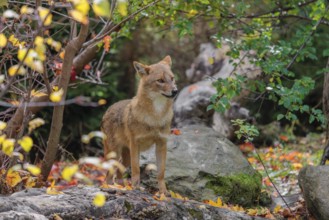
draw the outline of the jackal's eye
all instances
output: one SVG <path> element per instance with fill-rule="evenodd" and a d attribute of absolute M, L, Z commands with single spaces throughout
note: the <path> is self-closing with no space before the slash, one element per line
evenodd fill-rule
<path fill-rule="evenodd" d="M 163 83 L 166 82 L 162 79 L 158 79 L 157 82 L 159 83 Z"/>

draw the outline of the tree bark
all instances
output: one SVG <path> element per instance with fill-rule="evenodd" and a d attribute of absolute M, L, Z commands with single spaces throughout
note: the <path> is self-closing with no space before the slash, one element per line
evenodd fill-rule
<path fill-rule="evenodd" d="M 41 172 L 43 180 L 46 181 L 50 172 L 52 166 L 56 158 L 63 121 L 64 105 L 56 106 L 54 108 L 52 119 L 51 129 L 48 140 L 47 144 L 47 148 L 41 169 Z M 82 25 L 79 35 L 75 38 L 69 42 L 65 48 L 65 53 L 62 71 L 59 82 L 59 89 L 62 89 L 64 93 L 63 92 L 62 100 L 66 100 L 65 99 L 73 65 L 73 60 L 76 54 L 81 48 L 87 37 L 89 25 Z"/>
<path fill-rule="evenodd" d="M 326 145 L 323 152 L 322 157 L 320 164 L 320 165 L 324 165 L 329 158 L 329 139 L 328 141 L 329 134 L 329 103 L 329 72 L 326 72 L 324 75 L 323 94 L 322 102 L 323 106 L 323 111 L 326 118 Z M 327 63 L 326 68 L 329 68 L 329 57 Z"/>

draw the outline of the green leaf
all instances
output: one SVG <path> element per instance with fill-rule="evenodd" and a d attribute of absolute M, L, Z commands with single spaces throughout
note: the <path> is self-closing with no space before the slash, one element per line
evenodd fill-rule
<path fill-rule="evenodd" d="M 282 119 L 283 117 L 284 119 L 284 115 L 283 114 L 279 114 L 278 113 L 277 118 L 278 121 Z"/>
<path fill-rule="evenodd" d="M 329 48 L 324 50 L 323 51 L 323 56 L 325 57 L 329 57 Z"/>

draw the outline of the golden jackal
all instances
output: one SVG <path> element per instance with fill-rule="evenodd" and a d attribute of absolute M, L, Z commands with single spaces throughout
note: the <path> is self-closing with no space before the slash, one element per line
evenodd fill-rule
<path fill-rule="evenodd" d="M 156 157 L 158 172 L 158 184 L 160 193 L 168 193 L 166 187 L 164 179 L 165 168 L 167 148 L 167 138 L 170 134 L 170 127 L 173 116 L 173 109 L 172 111 L 173 99 L 178 91 L 175 83 L 174 76 L 171 70 L 171 60 L 170 56 L 166 56 L 162 61 L 148 66 L 137 62 L 133 63 L 136 70 L 140 77 L 137 95 L 131 99 L 118 102 L 112 105 L 107 111 L 103 117 L 102 124 L 102 130 L 107 136 L 104 142 L 104 154 L 106 155 L 112 151 L 116 152 L 119 158 L 125 167 L 131 165 L 132 177 L 132 182 L 133 186 L 138 188 L 140 183 L 140 175 L 139 158 L 140 152 L 149 149 L 154 143 L 156 146 Z"/>

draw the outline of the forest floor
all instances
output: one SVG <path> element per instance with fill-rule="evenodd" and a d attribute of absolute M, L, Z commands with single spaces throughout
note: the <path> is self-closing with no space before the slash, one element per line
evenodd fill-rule
<path fill-rule="evenodd" d="M 204 201 L 207 204 L 246 213 L 252 216 L 256 216 L 265 217 L 271 219 L 302 219 L 306 217 L 312 219 L 308 214 L 302 197 L 297 178 L 300 169 L 307 165 L 318 165 L 320 161 L 322 153 L 324 141 L 324 135 L 320 134 L 310 134 L 305 137 L 298 137 L 282 135 L 278 136 L 277 141 L 271 146 L 256 148 L 250 143 L 238 145 L 252 166 L 262 174 L 263 180 L 263 187 L 262 192 L 269 197 L 271 197 L 273 202 L 269 205 L 244 208 L 234 204 L 226 204 L 222 202 L 220 198 L 215 201 L 210 200 Z M 91 164 L 79 165 L 79 172 L 85 176 L 89 180 L 89 184 L 97 185 L 103 187 L 110 187 L 126 190 L 133 189 L 129 186 L 124 187 L 119 185 L 109 186 L 104 186 L 105 174 L 104 170 Z M 64 167 L 73 167 L 74 163 L 66 163 L 61 162 L 54 164 L 49 181 L 57 183 L 51 187 L 55 187 L 59 190 L 81 183 L 81 179 L 72 178 L 69 182 L 62 179 L 63 173 L 62 171 Z M 184 200 L 189 200 L 183 195 L 172 192 L 170 196 Z M 166 199 L 165 197 L 158 195 L 158 199 L 162 200 Z M 287 203 L 289 208 L 284 204 Z"/>
<path fill-rule="evenodd" d="M 308 220 L 313 218 L 307 213 L 304 201 L 302 197 L 301 190 L 298 184 L 298 174 L 301 168 L 307 165 L 318 165 L 321 159 L 325 138 L 324 134 L 309 133 L 306 137 L 298 137 L 286 135 L 279 135 L 273 146 L 262 147 L 257 149 L 251 144 L 248 143 L 240 145 L 240 149 L 245 155 L 252 166 L 262 174 L 263 178 L 263 191 L 270 195 L 273 200 L 277 202 L 275 207 L 272 206 L 271 212 L 279 214 L 286 218 L 297 219 L 301 219 L 306 216 Z M 289 207 L 287 210 L 285 203 L 287 203 Z"/>

